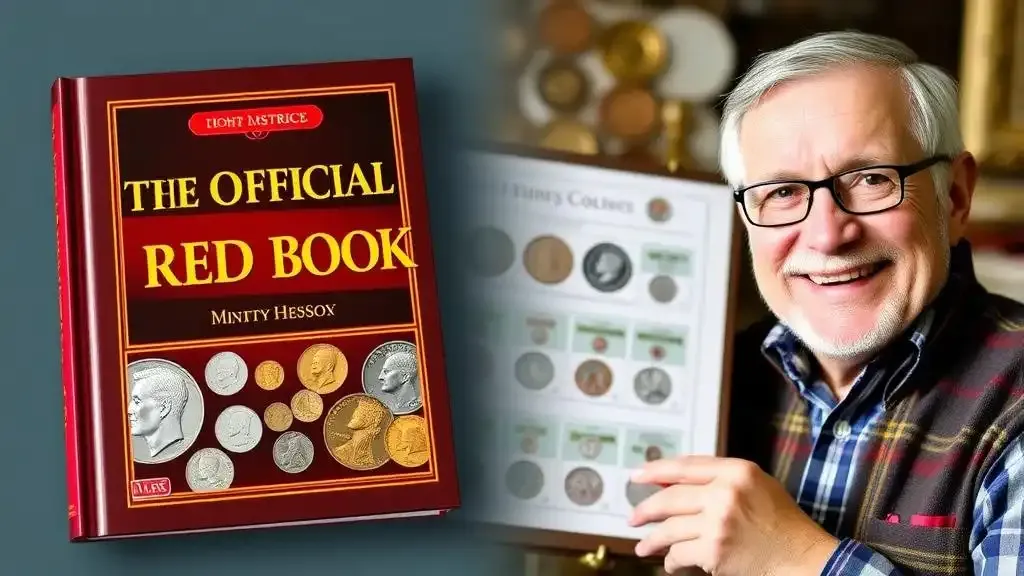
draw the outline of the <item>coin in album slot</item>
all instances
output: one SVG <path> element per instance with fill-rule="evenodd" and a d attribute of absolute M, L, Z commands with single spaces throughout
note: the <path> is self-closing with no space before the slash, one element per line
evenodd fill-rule
<path fill-rule="evenodd" d="M 293 423 L 293 414 L 291 408 L 282 402 L 274 402 L 266 407 L 263 418 L 264 422 L 268 429 L 275 432 L 282 432 L 288 429 Z"/>
<path fill-rule="evenodd" d="M 550 335 L 549 330 L 545 327 L 535 327 L 530 330 L 530 337 L 532 342 L 537 345 L 543 345 L 548 343 Z"/>
<path fill-rule="evenodd" d="M 576 54 L 588 50 L 592 45 L 594 39 L 596 24 L 589 14 L 580 4 L 573 2 L 552 2 L 539 13 L 537 24 L 538 36 L 541 42 L 557 54 Z"/>
<path fill-rule="evenodd" d="M 188 461 L 186 467 L 186 481 L 191 490 L 195 492 L 204 492 L 224 490 L 230 487 L 234 479 L 234 466 L 229 456 L 224 452 L 215 448 L 204 448 L 195 452 Z"/>
<path fill-rule="evenodd" d="M 660 124 L 660 106 L 657 98 L 650 90 L 640 86 L 630 85 L 620 85 L 610 91 L 602 98 L 599 110 L 600 123 L 603 130 L 611 135 L 629 142 L 648 140 L 654 136 Z"/>
<path fill-rule="evenodd" d="M 545 482 L 543 470 L 534 462 L 523 460 L 511 464 L 505 474 L 505 485 L 508 492 L 518 499 L 525 500 L 533 499 L 541 493 Z"/>
<path fill-rule="evenodd" d="M 552 59 L 540 71 L 538 75 L 538 91 L 543 101 L 555 111 L 566 114 L 573 114 L 579 111 L 586 105 L 590 92 L 590 83 L 588 78 L 585 74 L 572 60 L 564 59 Z"/>
<path fill-rule="evenodd" d="M 284 472 L 295 474 L 303 472 L 311 465 L 314 455 L 314 446 L 312 442 L 306 435 L 296 431 L 290 431 L 280 435 L 273 445 L 273 459 L 276 466 Z"/>
<path fill-rule="evenodd" d="M 649 354 L 653 360 L 660 360 L 664 358 L 666 354 L 665 350 L 662 346 L 658 345 L 653 345 L 649 350 Z"/>
<path fill-rule="evenodd" d="M 388 427 L 385 434 L 387 453 L 394 462 L 404 467 L 415 468 L 426 464 L 430 457 L 430 450 L 426 420 L 422 417 L 417 415 L 403 415 L 394 419 Z"/>
<path fill-rule="evenodd" d="M 352 470 L 363 471 L 379 468 L 390 459 L 387 447 L 386 432 L 394 417 L 383 402 L 368 394 L 356 393 L 341 398 L 329 410 L 324 422 L 324 437 L 329 453 L 338 463 Z"/>
<path fill-rule="evenodd" d="M 608 347 L 608 342 L 606 338 L 599 336 L 594 338 L 592 342 L 592 348 L 595 352 L 600 353 L 604 352 Z"/>
<path fill-rule="evenodd" d="M 665 402 L 671 394 L 672 386 L 671 378 L 663 369 L 656 367 L 652 367 L 641 370 L 634 379 L 634 389 L 638 398 L 645 403 L 651 405 L 659 405 Z"/>
<path fill-rule="evenodd" d="M 514 243 L 507 233 L 499 229 L 487 226 L 477 228 L 471 233 L 468 241 L 469 253 L 468 265 L 475 274 L 485 277 L 493 277 L 501 275 L 513 265 L 516 257 Z"/>
<path fill-rule="evenodd" d="M 653 300 L 660 303 L 667 303 L 672 301 L 677 294 L 678 290 L 677 284 L 672 277 L 665 275 L 660 275 L 653 278 L 648 285 L 649 292 Z"/>
<path fill-rule="evenodd" d="M 313 422 L 320 418 L 322 414 L 324 406 L 322 397 L 311 390 L 305 389 L 297 392 L 293 395 L 290 404 L 291 410 L 295 419 L 307 423 Z"/>
<path fill-rule="evenodd" d="M 668 48 L 664 35 L 654 26 L 638 20 L 622 20 L 608 28 L 602 34 L 599 42 L 602 60 L 608 72 L 620 81 L 631 82 L 650 80 L 661 73 L 667 64 Z"/>
<path fill-rule="evenodd" d="M 660 491 L 661 487 L 655 484 L 642 484 L 629 481 L 626 486 L 626 497 L 628 502 L 635 507 L 652 495 Z"/>
<path fill-rule="evenodd" d="M 339 389 L 348 375 L 348 364 L 346 356 L 335 346 L 324 343 L 318 343 L 310 346 L 303 351 L 297 363 L 297 371 L 300 382 L 308 389 L 318 394 L 324 395 L 332 393 Z"/>
<path fill-rule="evenodd" d="M 254 372 L 254 378 L 258 386 L 266 391 L 274 390 L 281 386 L 284 380 L 284 370 L 281 364 L 272 360 L 267 360 L 260 363 L 256 368 Z"/>
<path fill-rule="evenodd" d="M 181 366 L 168 360 L 150 358 L 133 361 L 126 368 L 128 384 L 131 388 L 127 408 L 127 416 L 131 440 L 132 460 L 140 464 L 158 464 L 170 461 L 186 452 L 196 440 L 204 423 L 205 409 L 202 391 L 196 379 Z"/>
<path fill-rule="evenodd" d="M 650 462 L 662 459 L 663 453 L 661 447 L 655 445 L 651 445 L 646 448 L 644 454 L 645 461 Z"/>
<path fill-rule="evenodd" d="M 244 386 L 248 378 L 248 369 L 246 363 L 237 353 L 225 351 L 213 355 L 209 360 L 205 369 L 205 379 L 209 388 L 218 395 L 228 396 L 238 393 Z"/>
<path fill-rule="evenodd" d="M 632 263 L 629 257 L 623 249 L 613 243 L 601 243 L 591 248 L 584 257 L 583 266 L 584 275 L 588 283 L 598 291 L 607 293 L 619 290 L 627 284 L 632 276 Z"/>
<path fill-rule="evenodd" d="M 613 379 L 612 373 L 609 367 L 603 362 L 591 359 L 585 361 L 579 365 L 575 373 L 575 381 L 578 388 L 585 394 L 592 397 L 599 397 L 607 393 L 611 387 Z"/>
<path fill-rule="evenodd" d="M 362 370 L 363 391 L 379 400 L 395 415 L 409 414 L 418 410 L 422 407 L 419 372 L 416 345 L 406 341 L 390 341 L 379 345 L 366 357 Z"/>
<path fill-rule="evenodd" d="M 647 205 L 647 213 L 650 219 L 655 222 L 663 222 L 667 221 L 671 218 L 672 214 L 671 204 L 665 198 L 652 198 Z"/>
<path fill-rule="evenodd" d="M 591 506 L 601 499 L 604 489 L 604 483 L 598 472 L 588 467 L 580 467 L 573 470 L 566 476 L 564 490 L 570 501 L 579 506 Z"/>
<path fill-rule="evenodd" d="M 515 378 L 524 388 L 531 390 L 541 390 L 548 386 L 554 378 L 555 370 L 554 365 L 548 356 L 539 352 L 526 352 L 517 359 L 514 366 Z"/>
<path fill-rule="evenodd" d="M 523 257 L 525 269 L 532 278 L 538 282 L 549 285 L 559 284 L 569 277 L 574 265 L 572 251 L 563 239 L 554 236 L 546 235 L 535 238 L 526 246 Z"/>
<path fill-rule="evenodd" d="M 584 435 L 577 441 L 577 448 L 579 453 L 583 458 L 592 460 L 600 456 L 603 446 L 602 442 L 600 437 L 592 435 Z"/>
<path fill-rule="evenodd" d="M 535 454 L 539 449 L 539 441 L 537 437 L 531 434 L 526 434 L 521 438 L 520 447 L 525 454 Z"/>
<path fill-rule="evenodd" d="M 259 443 L 263 431 L 261 419 L 252 409 L 241 405 L 234 405 L 224 409 L 218 417 L 215 423 L 215 436 L 222 447 L 231 452 L 242 453 L 250 451 Z"/>
<path fill-rule="evenodd" d="M 585 155 L 595 155 L 601 152 L 600 141 L 596 133 L 587 125 L 579 121 L 567 119 L 554 119 L 544 126 L 538 138 L 538 144 L 542 147 L 550 150 Z"/>

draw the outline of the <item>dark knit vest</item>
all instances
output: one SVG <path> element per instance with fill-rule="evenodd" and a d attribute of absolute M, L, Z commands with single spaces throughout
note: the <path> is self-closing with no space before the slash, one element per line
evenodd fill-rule
<path fill-rule="evenodd" d="M 834 537 L 852 537 L 883 554 L 906 574 L 963 575 L 974 574 L 969 544 L 975 500 L 985 475 L 1011 439 L 1024 432 L 1024 305 L 986 292 L 975 280 L 966 242 L 956 249 L 954 275 L 935 304 L 938 313 L 917 368 L 898 390 L 884 390 L 886 410 L 858 466 L 845 523 Z M 730 412 L 729 455 L 752 460 L 780 480 L 795 499 L 812 447 L 808 409 L 794 386 L 760 352 L 761 343 L 774 323 L 773 319 L 753 326 L 737 337 Z M 953 526 L 921 526 L 920 516 L 955 519 Z M 904 339 L 881 353 L 901 357 L 900 346 L 911 345 Z"/>

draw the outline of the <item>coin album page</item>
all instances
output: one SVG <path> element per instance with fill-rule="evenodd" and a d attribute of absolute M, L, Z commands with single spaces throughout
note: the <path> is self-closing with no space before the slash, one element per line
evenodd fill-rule
<path fill-rule="evenodd" d="M 487 471 L 487 521 L 510 526 L 627 539 L 640 538 L 650 528 L 631 528 L 626 523 L 634 505 L 653 491 L 629 482 L 630 472 L 651 460 L 685 454 L 715 454 L 717 449 L 732 251 L 733 200 L 725 186 L 531 158 L 480 152 L 469 156 L 475 200 L 468 237 L 469 271 L 474 287 L 476 353 L 492 405 L 479 429 L 485 433 L 480 465 Z"/>

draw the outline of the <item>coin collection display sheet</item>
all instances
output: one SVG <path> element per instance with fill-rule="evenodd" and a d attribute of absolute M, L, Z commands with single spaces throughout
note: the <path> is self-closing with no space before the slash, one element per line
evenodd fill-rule
<path fill-rule="evenodd" d="M 726 186 L 509 155 L 477 153 L 468 156 L 475 200 L 472 228 L 466 231 L 470 255 L 468 272 L 474 287 L 481 380 L 493 402 L 488 413 L 499 415 L 479 424 L 486 437 L 481 457 L 493 503 L 485 513 L 489 520 L 512 526 L 630 539 L 641 537 L 645 528 L 629 528 L 626 521 L 633 506 L 652 493 L 652 487 L 629 483 L 630 472 L 648 461 L 684 454 L 714 454 L 717 448 L 730 281 L 734 204 Z"/>

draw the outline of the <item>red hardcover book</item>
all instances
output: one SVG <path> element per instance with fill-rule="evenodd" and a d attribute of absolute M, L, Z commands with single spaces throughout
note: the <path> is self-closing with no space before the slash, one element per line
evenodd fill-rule
<path fill-rule="evenodd" d="M 410 59 L 84 78 L 58 78 L 52 89 L 58 261 L 70 527 L 71 540 L 78 540 L 440 514 L 460 505 L 418 129 L 413 69 Z"/>

